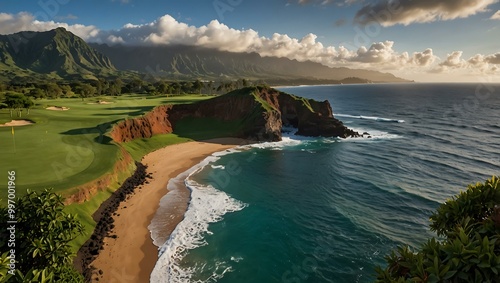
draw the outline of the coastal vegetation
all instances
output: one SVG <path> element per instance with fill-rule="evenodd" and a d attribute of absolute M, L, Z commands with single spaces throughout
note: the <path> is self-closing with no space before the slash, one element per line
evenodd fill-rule
<path fill-rule="evenodd" d="M 0 229 L 0 282 L 21 282 L 26 283 L 35 282 L 39 283 L 54 282 L 83 282 L 83 277 L 74 268 L 72 264 L 74 254 L 71 250 L 70 243 L 83 232 L 83 226 L 77 219 L 75 215 L 67 214 L 64 210 L 64 204 L 61 196 L 48 190 L 40 192 L 29 191 L 24 195 L 14 200 L 15 206 L 0 207 L 0 221 L 5 224 L 10 220 L 8 216 L 14 212 L 17 223 L 9 225 L 9 229 Z"/>
<path fill-rule="evenodd" d="M 416 250 L 407 247 L 400 247 L 386 258 L 388 265 L 384 268 L 377 268 L 377 282 L 497 282 L 500 277 L 500 179 L 495 176 L 485 182 L 471 185 L 463 192 L 442 204 L 430 218 L 431 222 L 430 226 L 431 230 L 437 233 L 438 238 L 430 238 L 420 249 Z"/>

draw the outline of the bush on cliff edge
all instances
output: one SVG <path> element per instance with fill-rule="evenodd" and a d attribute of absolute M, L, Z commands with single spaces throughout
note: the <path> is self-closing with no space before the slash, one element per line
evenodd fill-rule
<path fill-rule="evenodd" d="M 440 206 L 430 218 L 431 222 L 431 230 L 436 232 L 440 239 L 433 238 L 423 245 L 419 251 L 413 251 L 407 247 L 401 247 L 386 258 L 387 265 L 385 269 L 377 267 L 377 282 L 500 282 L 500 182 L 498 177 L 494 177 L 483 184 L 470 185 L 468 189 Z"/>

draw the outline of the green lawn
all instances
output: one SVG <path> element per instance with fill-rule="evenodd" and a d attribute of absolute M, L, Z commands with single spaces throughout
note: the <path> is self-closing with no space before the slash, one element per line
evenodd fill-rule
<path fill-rule="evenodd" d="M 196 95 L 168 97 L 161 97 L 134 95 L 127 95 L 115 98 L 105 97 L 82 100 L 78 99 L 39 100 L 27 116 L 24 110 L 22 118 L 14 114 L 14 119 L 26 119 L 34 121 L 34 125 L 15 127 L 13 136 L 10 127 L 0 127 L 0 155 L 2 159 L 0 166 L 0 182 L 7 184 L 7 171 L 16 170 L 16 186 L 19 197 L 28 189 L 39 191 L 45 188 L 54 188 L 54 192 L 61 192 L 94 180 L 111 171 L 120 154 L 120 148 L 105 135 L 113 124 L 121 120 L 142 115 L 159 105 L 168 104 L 190 103 L 210 98 L 209 96 Z M 223 122 L 213 119 L 201 119 L 185 118 L 176 125 L 175 134 L 156 135 L 148 139 L 138 139 L 122 144 L 135 160 L 140 160 L 145 154 L 169 145 L 195 140 L 229 136 L 238 130 L 241 125 L 241 121 Z M 128 169 L 120 173 L 117 181 L 82 204 L 70 204 L 65 209 L 68 213 L 75 214 L 84 226 L 85 234 L 71 242 L 74 253 L 89 238 L 96 224 L 92 216 L 99 207 L 120 185 L 128 177 L 133 174 L 135 167 L 132 163 Z M 0 109 L 0 124 L 11 121 L 9 109 Z M 50 106 L 69 107 L 69 111 L 53 111 L 44 109 Z M 6 202 L 6 190 L 0 190 L 1 204 Z M 99 100 L 114 102 L 110 104 L 90 104 Z"/>
<path fill-rule="evenodd" d="M 7 171 L 16 170 L 16 184 L 18 193 L 22 194 L 26 189 L 39 190 L 46 188 L 53 188 L 57 192 L 81 185 L 98 178 L 111 170 L 119 155 L 119 149 L 108 137 L 104 135 L 112 124 L 124 119 L 141 115 L 159 105 L 169 103 L 189 103 L 209 98 L 208 96 L 195 95 L 170 97 L 161 97 L 137 95 L 126 95 L 115 98 L 107 97 L 87 99 L 83 101 L 79 99 L 37 100 L 36 105 L 27 116 L 23 110 L 23 117 L 19 118 L 14 113 L 14 119 L 27 119 L 33 121 L 37 124 L 14 128 L 14 137 L 11 133 L 11 127 L 0 127 L 0 155 L 3 159 L 0 163 L 0 182 L 7 184 Z M 8 109 L 0 109 L 0 124 L 11 120 L 10 113 Z M 69 111 L 57 111 L 45 110 L 49 106 L 70 107 Z M 99 100 L 114 102 L 111 104 L 88 104 Z M 4 202 L 6 198 L 6 190 L 1 190 L 0 197 Z M 158 144 L 152 147 L 162 147 Z M 158 137 L 151 141 L 158 141 Z"/>

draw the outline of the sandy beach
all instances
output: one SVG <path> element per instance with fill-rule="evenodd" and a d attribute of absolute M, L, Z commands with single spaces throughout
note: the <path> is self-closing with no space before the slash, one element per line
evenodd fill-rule
<path fill-rule="evenodd" d="M 146 155 L 141 162 L 148 167 L 146 172 L 152 174 L 152 178 L 138 189 L 130 198 L 120 204 L 115 216 L 113 216 L 115 226 L 111 234 L 116 235 L 116 238 L 108 237 L 104 239 L 104 247 L 92 265 L 98 272 L 92 278 L 93 282 L 105 282 L 110 283 L 117 282 L 124 283 L 133 282 L 144 283 L 149 282 L 151 273 L 157 260 L 157 247 L 153 245 L 148 227 L 158 208 L 160 199 L 167 193 L 167 184 L 170 179 L 187 170 L 214 152 L 222 151 L 243 144 L 244 140 L 228 138 L 200 142 L 196 141 L 166 147 Z M 182 220 L 184 211 L 188 207 L 186 202 L 176 207 L 178 212 L 169 230 L 173 231 L 176 225 Z M 187 188 L 185 194 L 189 194 Z"/>

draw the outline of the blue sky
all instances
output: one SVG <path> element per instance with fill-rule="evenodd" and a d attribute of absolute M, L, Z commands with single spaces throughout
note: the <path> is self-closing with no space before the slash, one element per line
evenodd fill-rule
<path fill-rule="evenodd" d="M 1 0 L 0 5 L 0 33 L 16 32 L 23 29 L 42 30 L 51 28 L 55 25 L 63 25 L 86 40 L 108 43 L 119 42 L 126 44 L 169 44 L 174 43 L 202 45 L 206 36 L 211 37 L 207 46 L 229 51 L 257 52 L 264 56 L 281 56 L 299 60 L 309 59 L 331 66 L 342 66 L 385 70 L 404 77 L 420 80 L 440 80 L 447 81 L 458 78 L 464 81 L 477 81 L 479 76 L 498 77 L 500 64 L 500 6 L 499 0 L 442 0 L 281 0 L 271 1 L 253 0 L 188 0 L 184 1 L 122 0 L 49 0 L 27 1 Z M 219 25 L 213 25 L 206 31 L 200 27 L 209 25 L 215 19 Z M 275 32 L 287 38 L 270 40 Z M 236 31 L 227 35 L 226 28 Z M 126 29 L 122 28 L 129 23 L 134 25 Z M 173 39 L 172 34 L 184 39 Z M 154 39 L 147 36 L 152 34 L 157 35 Z M 257 34 L 249 34 L 248 29 L 252 30 Z M 310 34 L 315 35 L 312 43 Z M 251 44 L 252 39 L 258 42 Z"/>

